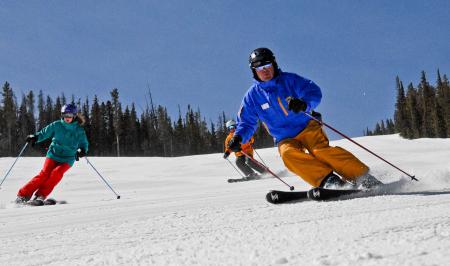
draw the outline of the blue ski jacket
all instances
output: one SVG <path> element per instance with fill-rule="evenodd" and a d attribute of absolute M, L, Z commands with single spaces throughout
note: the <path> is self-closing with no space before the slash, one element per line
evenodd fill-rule
<path fill-rule="evenodd" d="M 307 108 L 306 112 L 310 112 L 317 107 L 321 100 L 322 96 L 320 88 L 313 82 L 296 74 L 284 72 L 280 70 L 278 75 L 269 81 L 263 82 L 255 80 L 253 85 L 249 89 L 244 97 L 239 111 L 237 117 L 237 128 L 234 134 L 242 136 L 242 143 L 246 143 L 254 133 L 258 125 L 258 119 L 263 122 L 266 128 L 277 143 L 285 139 L 297 136 L 307 125 L 311 118 L 302 113 L 295 113 L 289 110 L 286 98 L 290 96 L 301 99 L 307 103 Z"/>
<path fill-rule="evenodd" d="M 86 153 L 88 150 L 88 141 L 84 129 L 75 121 L 69 124 L 62 119 L 53 122 L 45 127 L 35 134 L 38 137 L 37 144 L 50 138 L 52 139 L 46 157 L 50 158 L 58 162 L 67 163 L 71 166 L 74 164 L 77 150 L 81 147 Z"/>

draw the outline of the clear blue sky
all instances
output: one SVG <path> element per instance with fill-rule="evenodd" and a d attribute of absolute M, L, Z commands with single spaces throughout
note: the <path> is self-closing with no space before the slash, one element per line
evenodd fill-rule
<path fill-rule="evenodd" d="M 252 81 L 247 59 L 252 49 L 263 46 L 271 48 L 275 53 L 280 67 L 285 71 L 297 73 L 313 80 L 322 88 L 324 96 L 318 111 L 323 112 L 324 120 L 352 136 L 359 136 L 367 126 L 372 128 L 378 120 L 392 117 L 395 101 L 395 78 L 397 74 L 404 82 L 417 84 L 422 70 L 426 71 L 430 80 L 434 85 L 438 68 L 445 74 L 450 75 L 450 1 L 311 1 L 289 0 L 267 1 L 170 1 L 0 1 L 0 82 L 9 81 L 20 99 L 22 92 L 42 90 L 53 96 L 64 94 L 84 98 L 95 94 L 106 101 L 112 88 L 118 87 L 123 104 L 135 103 L 144 108 L 148 83 L 156 103 L 167 107 L 173 119 L 177 117 L 179 104 L 184 114 L 188 103 L 200 109 L 205 117 L 215 122 L 222 111 L 231 116 L 237 112 L 242 98 Z"/>

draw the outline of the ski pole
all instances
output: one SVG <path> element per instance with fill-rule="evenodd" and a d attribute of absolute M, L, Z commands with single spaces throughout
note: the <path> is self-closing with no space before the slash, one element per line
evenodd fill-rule
<path fill-rule="evenodd" d="M 7 177 L 18 160 L 21 156 L 22 154 L 25 150 L 28 145 L 28 143 L 27 141 L 21 150 L 19 154 L 16 158 L 14 162 L 10 168 L 7 172 L 2 181 L 0 184 L 0 189 L 1 187 L 1 186 Z"/>
<path fill-rule="evenodd" d="M 302 112 L 311 118 L 319 123 L 324 125 L 335 132 L 347 139 L 356 145 L 360 147 L 373 155 L 378 158 L 385 162 L 396 169 L 405 174 L 411 178 L 411 180 L 420 181 L 413 175 L 409 174 L 403 170 L 391 163 L 375 153 L 365 147 L 339 131 L 331 126 L 322 121 L 319 120 L 310 114 L 305 112 Z"/>
<path fill-rule="evenodd" d="M 254 151 L 257 155 L 260 160 L 261 160 L 262 164 L 265 164 L 263 165 L 267 167 L 267 164 L 265 162 L 256 150 L 257 149 L 253 148 Z"/>
<path fill-rule="evenodd" d="M 89 165 L 91 166 L 100 177 L 110 189 L 117 197 L 117 199 L 120 199 L 120 195 L 118 195 L 110 185 L 97 170 L 91 163 L 88 159 L 87 157 L 84 157 Z"/>
<path fill-rule="evenodd" d="M 253 158 L 243 151 L 239 151 L 243 154 L 248 158 L 263 168 L 270 173 L 276 178 L 289 187 L 292 192 L 295 189 L 294 186 L 291 186 L 280 178 L 279 176 L 274 173 L 267 167 Z"/>
<path fill-rule="evenodd" d="M 230 164 L 243 179 L 244 177 L 244 176 L 231 162 L 227 157 L 226 159 Z"/>

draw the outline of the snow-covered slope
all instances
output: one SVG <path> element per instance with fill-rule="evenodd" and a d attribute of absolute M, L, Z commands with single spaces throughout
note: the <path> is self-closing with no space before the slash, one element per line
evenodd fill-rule
<path fill-rule="evenodd" d="M 238 176 L 234 169 L 218 154 L 173 158 L 89 158 L 122 197 L 119 201 L 84 160 L 75 165 L 52 194 L 54 198 L 67 200 L 70 204 L 53 206 L 16 208 L 12 202 L 19 187 L 40 170 L 44 158 L 21 158 L 0 191 L 0 265 L 279 265 L 448 265 L 450 258 L 450 139 L 432 139 L 404 140 L 395 135 L 386 136 L 357 138 L 357 140 L 405 170 L 416 175 L 420 182 L 404 181 L 396 188 L 400 193 L 395 195 L 370 197 L 330 202 L 304 202 L 295 204 L 271 205 L 265 201 L 265 195 L 270 189 L 287 190 L 284 184 L 275 179 L 229 184 L 226 179 Z M 331 143 L 349 149 L 370 166 L 373 174 L 386 183 L 402 179 L 401 173 L 345 140 Z M 298 190 L 309 188 L 305 183 L 285 170 L 276 148 L 257 150 L 265 162 Z M 2 178 L 15 158 L 0 158 L 0 173 Z"/>

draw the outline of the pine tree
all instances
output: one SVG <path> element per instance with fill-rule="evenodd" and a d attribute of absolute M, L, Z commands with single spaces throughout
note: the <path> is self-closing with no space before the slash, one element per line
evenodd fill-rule
<path fill-rule="evenodd" d="M 188 154 L 187 151 L 185 143 L 186 143 L 185 125 L 183 121 L 180 106 L 178 106 L 178 118 L 176 124 L 175 122 L 173 127 L 174 129 L 173 133 L 174 139 L 174 146 L 176 147 L 174 155 L 179 156 Z"/>
<path fill-rule="evenodd" d="M 45 121 L 44 126 L 48 125 L 49 124 L 55 120 L 54 118 L 54 114 L 53 101 L 51 97 L 47 95 L 45 107 L 44 113 L 44 117 Z"/>
<path fill-rule="evenodd" d="M 377 122 L 376 127 L 375 125 L 374 135 L 382 135 L 381 125 Z"/>
<path fill-rule="evenodd" d="M 159 139 L 161 144 L 161 148 L 162 156 L 173 156 L 173 136 L 172 123 L 165 107 L 159 105 L 156 112 L 157 112 L 157 119 L 159 127 L 158 128 Z"/>
<path fill-rule="evenodd" d="M 386 122 L 387 127 L 386 128 L 387 130 L 387 134 L 394 134 L 395 132 L 395 125 L 393 121 L 391 120 L 393 119 L 387 119 Z"/>
<path fill-rule="evenodd" d="M 58 96 L 57 95 L 54 106 L 52 109 L 52 113 L 51 118 L 52 116 L 51 120 L 54 121 L 61 119 L 61 114 L 62 106 L 63 106 L 61 102 L 61 98 Z"/>
<path fill-rule="evenodd" d="M 444 75 L 442 84 L 444 93 L 443 105 L 445 109 L 446 116 L 445 118 L 447 126 L 447 136 L 450 137 L 450 84 L 449 80 L 446 75 Z"/>
<path fill-rule="evenodd" d="M 401 136 L 406 137 L 410 137 L 411 126 L 410 125 L 409 120 L 407 116 L 407 107 L 405 93 L 403 85 L 398 76 L 396 78 L 397 93 L 397 97 L 396 108 L 394 116 L 396 131 L 400 133 Z"/>
<path fill-rule="evenodd" d="M 381 120 L 380 128 L 381 132 L 381 136 L 382 135 L 388 134 L 387 133 L 386 127 L 383 120 Z"/>
<path fill-rule="evenodd" d="M 188 107 L 185 120 L 186 122 L 186 130 L 188 143 L 188 153 L 191 154 L 199 154 L 198 148 L 199 138 L 199 137 L 195 123 L 195 116 L 194 112 L 190 106 L 189 104 Z"/>
<path fill-rule="evenodd" d="M 4 124 L 4 128 L 2 128 L 2 136 L 5 136 L 3 141 L 0 142 L 0 148 L 6 152 L 5 154 L 9 156 L 15 153 L 17 139 L 16 138 L 16 129 L 15 131 L 16 121 L 17 105 L 13 91 L 8 82 L 5 82 L 2 93 L 3 98 L 2 105 L 3 103 L 2 109 L 2 113 Z"/>
<path fill-rule="evenodd" d="M 84 121 L 84 123 L 82 126 L 84 129 L 88 140 L 91 138 L 92 130 L 90 112 L 90 108 L 89 101 L 88 97 L 86 97 L 85 102 L 82 104 L 81 109 L 81 115 Z"/>
<path fill-rule="evenodd" d="M 130 156 L 132 152 L 132 139 L 130 139 L 131 128 L 129 128 L 131 115 L 130 114 L 130 110 L 128 106 L 126 106 L 124 111 L 122 115 L 120 124 L 121 128 L 120 132 L 121 132 L 120 138 L 121 140 L 120 144 L 120 148 L 122 156 Z"/>
<path fill-rule="evenodd" d="M 450 116 L 447 112 L 449 111 L 450 99 L 450 90 L 448 86 L 447 88 L 441 78 L 440 71 L 439 73 L 439 69 L 437 73 L 438 79 L 437 77 L 436 96 L 436 123 L 435 127 L 436 127 L 437 136 L 441 138 L 450 137 L 447 133 L 448 133 L 450 125 L 448 119 Z"/>
<path fill-rule="evenodd" d="M 411 133 L 406 137 L 411 139 L 415 138 L 419 138 L 422 136 L 421 133 L 422 124 L 421 113 L 420 113 L 422 109 L 419 103 L 419 97 L 418 93 L 415 88 L 414 88 L 412 83 L 408 84 L 408 89 L 406 97 L 407 101 L 407 108 L 410 119 L 411 129 Z"/>
<path fill-rule="evenodd" d="M 98 100 L 97 95 L 95 95 L 91 109 L 91 122 L 90 124 L 91 128 L 91 132 L 89 140 L 89 153 L 93 155 L 101 155 L 102 141 L 104 132 L 102 132 L 103 127 L 102 123 L 103 119 L 101 112 L 100 107 Z"/>
<path fill-rule="evenodd" d="M 427 137 L 431 137 L 431 138 L 436 136 L 435 127 L 435 116 L 436 118 L 435 111 L 436 113 L 435 106 L 435 93 L 433 87 L 430 86 L 426 79 L 426 75 L 424 71 L 422 71 L 421 80 L 419 87 L 422 93 L 423 112 L 422 115 L 422 128 L 423 136 Z"/>
<path fill-rule="evenodd" d="M 374 133 L 370 130 L 368 129 L 370 128 L 366 127 L 366 131 L 364 133 L 365 136 L 372 136 L 373 134 Z"/>
<path fill-rule="evenodd" d="M 224 111 L 220 116 L 219 115 L 217 126 L 217 131 L 216 133 L 218 141 L 220 144 L 222 151 L 224 151 L 224 143 L 226 138 L 228 134 L 226 126 L 227 119 Z"/>
<path fill-rule="evenodd" d="M 140 146 L 140 142 L 141 138 L 139 130 L 140 128 L 140 123 L 137 117 L 137 115 L 134 102 L 132 105 L 130 113 L 130 122 L 129 120 L 130 135 L 132 139 L 131 145 L 132 155 L 136 156 L 141 154 Z"/>
<path fill-rule="evenodd" d="M 18 140 L 25 140 L 26 136 L 33 133 L 28 131 L 29 126 L 28 123 L 27 111 L 26 98 L 23 94 L 20 106 L 18 110 L 18 113 L 16 125 L 17 135 Z"/>
<path fill-rule="evenodd" d="M 222 151 L 221 146 L 219 143 L 219 139 L 217 138 L 217 134 L 214 123 L 211 120 L 210 123 L 210 133 L 208 141 L 209 148 L 210 147 L 208 152 L 212 153 L 216 152 L 220 152 Z"/>
<path fill-rule="evenodd" d="M 0 106 L 0 156 L 7 156 L 6 152 L 4 149 L 4 148 L 6 141 L 5 137 L 6 121 L 4 115 L 3 108 L 4 107 Z M 3 103 L 3 98 L 2 101 Z"/>
<path fill-rule="evenodd" d="M 27 94 L 26 98 L 27 112 L 27 116 L 29 121 L 30 129 L 29 127 L 29 132 L 33 132 L 33 134 L 36 130 L 35 110 L 35 98 L 34 93 L 35 92 L 31 91 Z"/>
<path fill-rule="evenodd" d="M 119 101 L 119 93 L 117 88 L 114 88 L 111 93 L 112 102 L 113 122 L 113 126 L 115 134 L 115 139 L 116 147 L 117 157 L 120 157 L 120 145 L 121 125 L 121 118 L 122 114 L 121 105 Z"/>
<path fill-rule="evenodd" d="M 39 130 L 45 127 L 47 122 L 45 118 L 45 107 L 44 96 L 42 90 L 40 90 L 38 96 L 38 116 L 37 129 Z"/>

